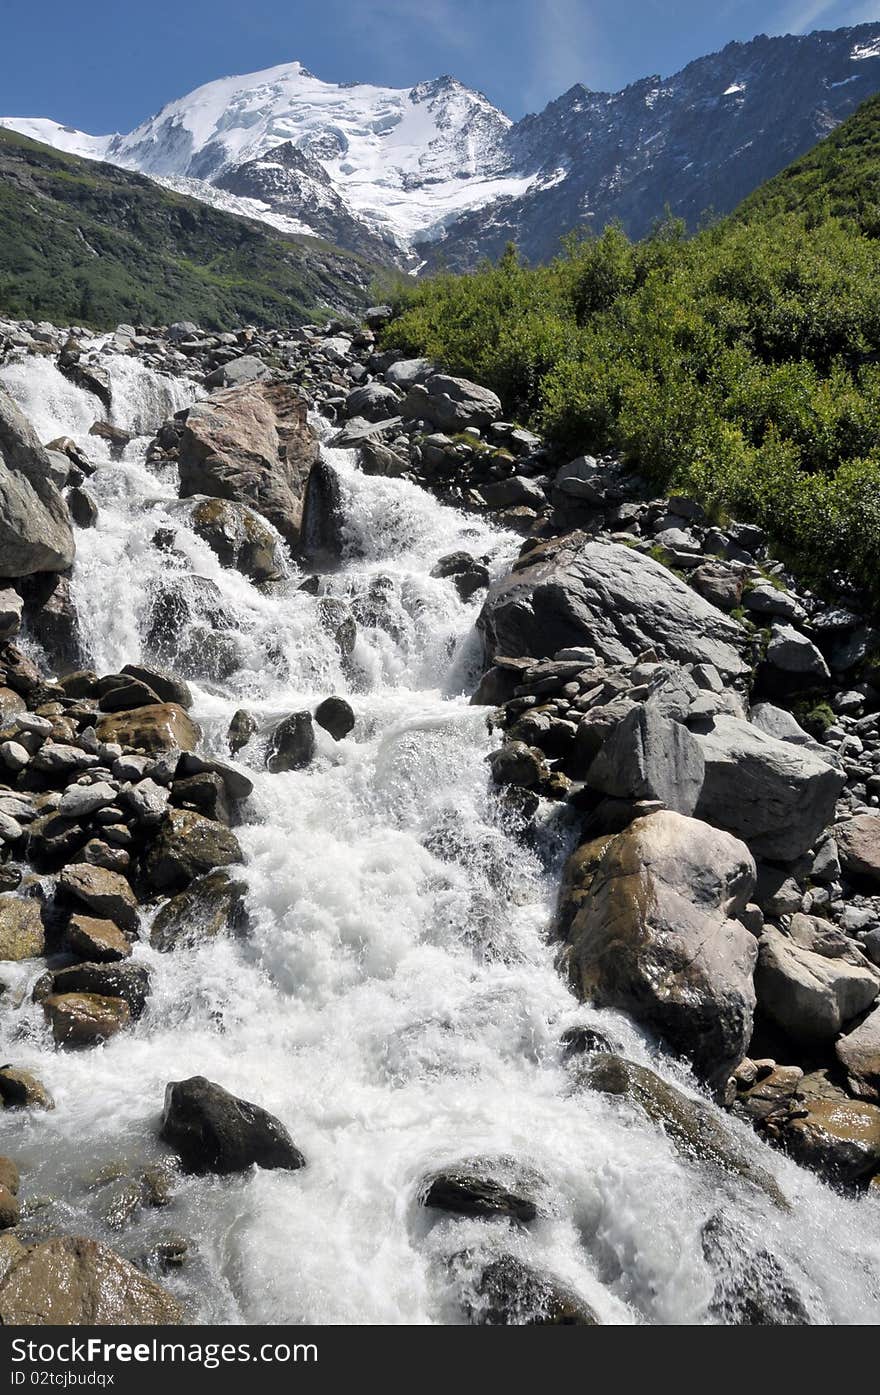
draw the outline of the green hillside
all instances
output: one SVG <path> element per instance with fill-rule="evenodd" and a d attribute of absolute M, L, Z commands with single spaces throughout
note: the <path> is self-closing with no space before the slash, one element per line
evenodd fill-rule
<path fill-rule="evenodd" d="M 689 239 L 678 224 L 667 224 L 637 245 L 613 227 L 597 238 L 570 241 L 552 265 L 529 269 L 511 248 L 499 264 L 462 277 L 443 275 L 396 293 L 399 317 L 387 330 L 386 345 L 428 355 L 497 388 L 509 413 L 544 430 L 563 452 L 616 449 L 641 466 L 659 487 L 688 491 L 716 512 L 754 518 L 819 582 L 836 572 L 880 598 L 880 227 L 875 198 L 880 187 L 880 99 L 874 98 L 810 154 L 756 193 L 735 215 Z"/>
<path fill-rule="evenodd" d="M 315 239 L 286 236 L 262 224 L 231 215 L 166 190 L 143 176 L 62 153 L 0 128 L 0 314 L 109 328 L 122 321 L 158 324 L 187 318 L 217 330 L 246 323 L 289 327 L 310 319 L 318 309 L 355 312 L 367 303 L 367 287 L 375 269 L 369 263 Z"/>

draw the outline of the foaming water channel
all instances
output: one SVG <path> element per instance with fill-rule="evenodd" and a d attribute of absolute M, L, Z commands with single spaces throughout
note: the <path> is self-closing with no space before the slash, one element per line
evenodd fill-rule
<path fill-rule="evenodd" d="M 99 465 L 89 484 L 100 509 L 96 528 L 79 532 L 73 583 L 84 649 L 98 672 L 111 672 L 147 653 L 155 595 L 172 582 L 196 608 L 210 591 L 213 617 L 188 660 L 207 669 L 192 685 L 206 745 L 228 759 L 224 735 L 234 710 L 245 704 L 259 727 L 240 757 L 256 784 L 240 829 L 251 932 L 162 955 L 142 939 L 133 954 L 152 974 L 150 1006 L 132 1030 L 91 1052 L 56 1052 L 30 994 L 35 966 L 14 966 L 1 1007 L 7 1055 L 45 1080 L 58 1107 L 1 1124 L 45 1230 L 94 1234 L 138 1262 L 171 1233 L 190 1241 L 190 1259 L 167 1283 L 185 1297 L 196 1321 L 418 1324 L 463 1322 L 462 1301 L 491 1257 L 512 1254 L 561 1282 L 610 1324 L 724 1322 L 724 1288 L 791 1291 L 812 1323 L 870 1322 L 880 1317 L 880 1206 L 837 1195 L 728 1120 L 758 1164 L 773 1176 L 790 1204 L 782 1208 L 756 1186 L 677 1152 L 670 1138 L 624 1102 L 574 1088 L 559 1045 L 564 1030 L 591 1023 L 690 1094 L 693 1084 L 622 1016 L 579 1005 L 560 978 L 547 936 L 568 830 L 548 811 L 538 839 L 527 843 L 503 819 L 487 785 L 485 757 L 493 745 L 484 710 L 469 705 L 477 653 L 473 626 L 480 601 L 462 602 L 450 582 L 429 575 L 439 556 L 462 548 L 486 558 L 495 575 L 516 555 L 517 539 L 443 506 L 408 482 L 364 477 L 349 453 L 324 450 L 342 482 L 348 533 L 347 561 L 311 595 L 293 560 L 281 580 L 259 587 L 221 565 L 178 507 L 176 471 L 145 464 L 149 433 L 197 395 L 193 383 L 159 377 L 132 359 L 109 356 L 116 424 L 138 433 L 118 462 L 88 428 L 104 409 L 44 360 L 28 360 L 0 371 L 43 439 L 71 434 Z M 167 1081 L 203 1074 L 281 1117 L 309 1162 L 304 1170 L 177 1182 L 169 1208 L 137 1211 L 125 1226 L 106 1202 L 113 1178 L 162 1160 L 156 1130 Z M 425 1211 L 417 1202 L 426 1175 L 474 1158 L 491 1161 L 495 1177 L 527 1180 L 540 1214 L 528 1228 Z M 347 696 L 356 713 L 356 728 L 338 744 L 320 730 L 317 758 L 305 771 L 271 775 L 262 770 L 267 735 L 278 718 L 334 694 Z M 339 603 L 358 619 L 355 647 L 342 653 L 326 602 Z M 208 638 L 220 629 L 224 640 L 218 669 L 205 657 Z M 726 1236 L 722 1263 L 706 1243 L 711 1234 Z"/>

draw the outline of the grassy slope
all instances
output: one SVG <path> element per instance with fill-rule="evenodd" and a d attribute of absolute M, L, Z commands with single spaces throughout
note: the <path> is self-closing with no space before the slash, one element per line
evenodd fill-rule
<path fill-rule="evenodd" d="M 401 316 L 387 331 L 387 345 L 429 355 L 497 388 L 509 413 L 538 424 L 563 451 L 618 449 L 659 484 L 689 492 L 720 513 L 732 511 L 762 523 L 816 581 L 837 573 L 880 598 L 880 98 L 873 98 L 816 149 L 754 194 L 734 215 L 690 240 L 674 225 L 633 246 L 617 229 L 567 248 L 550 267 L 521 267 L 513 253 L 468 277 L 438 276 L 396 296 Z"/>
<path fill-rule="evenodd" d="M 247 323 L 281 326 L 306 322 L 318 308 L 356 311 L 367 303 L 367 288 L 375 268 L 358 258 L 314 239 L 286 236 L 262 224 L 230 215 L 166 190 L 140 175 L 61 153 L 0 128 L 0 314 L 108 327 L 122 321 L 154 324 L 189 318 L 217 330 Z"/>

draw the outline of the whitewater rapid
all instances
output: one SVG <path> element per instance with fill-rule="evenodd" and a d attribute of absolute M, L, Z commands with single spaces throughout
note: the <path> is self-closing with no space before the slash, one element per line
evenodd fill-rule
<path fill-rule="evenodd" d="M 171 1232 L 190 1240 L 190 1257 L 180 1270 L 160 1277 L 188 1302 L 195 1322 L 424 1324 L 462 1322 L 461 1287 L 489 1255 L 512 1252 L 579 1294 L 606 1323 L 705 1323 L 718 1281 L 704 1254 L 703 1226 L 720 1214 L 739 1237 L 740 1265 L 769 1250 L 815 1323 L 875 1323 L 880 1315 L 880 1205 L 841 1197 L 727 1120 L 792 1203 L 784 1212 L 750 1184 L 679 1156 L 665 1135 L 622 1101 L 572 1090 L 559 1039 L 573 1025 L 593 1024 L 691 1094 L 694 1085 L 623 1017 L 576 1003 L 557 971 L 547 933 L 571 828 L 549 807 L 537 840 L 527 844 L 503 823 L 488 785 L 485 758 L 494 745 L 485 710 L 469 705 L 479 656 L 473 628 L 480 600 L 462 604 L 451 582 L 429 576 L 438 558 L 460 548 L 485 558 L 498 575 L 516 554 L 516 538 L 443 506 L 409 482 L 363 477 L 352 454 L 324 449 L 343 482 L 349 557 L 322 589 L 351 606 L 360 623 L 354 653 L 343 657 L 299 568 L 262 590 L 220 563 L 176 509 L 176 469 L 145 464 L 149 434 L 197 395 L 191 382 L 159 377 L 130 357 L 110 357 L 115 424 L 142 433 L 116 462 L 87 428 L 106 412 L 45 360 L 27 359 L 0 372 L 43 440 L 72 435 L 99 466 L 88 484 L 99 506 L 97 527 L 78 532 L 73 587 L 88 664 L 103 674 L 142 657 L 152 596 L 171 574 L 205 576 L 219 588 L 236 661 L 228 677 L 191 683 L 206 747 L 228 760 L 224 734 L 237 707 L 254 712 L 259 730 L 238 758 L 256 783 L 238 832 L 244 855 L 251 933 L 160 956 L 142 939 L 133 957 L 152 971 L 152 995 L 142 1020 L 103 1046 L 86 1052 L 56 1050 L 29 992 L 40 965 L 3 965 L 2 1057 L 36 1072 L 55 1096 L 56 1110 L 0 1116 L 0 1149 L 19 1162 L 31 1228 L 96 1235 L 138 1263 Z M 203 1074 L 279 1116 L 308 1160 L 303 1171 L 178 1180 L 170 1207 L 141 1210 L 120 1230 L 107 1221 L 108 1175 L 133 1174 L 168 1155 L 156 1137 L 165 1084 Z M 424 1211 L 417 1196 L 427 1173 L 469 1159 L 492 1159 L 493 1175 L 527 1179 L 541 1214 L 527 1229 Z M 267 734 L 278 719 L 335 694 L 348 697 L 358 721 L 338 745 L 320 729 L 317 760 L 305 771 L 271 775 L 262 770 Z M 172 558 L 152 543 L 159 528 L 176 532 Z M 453 1275 L 449 1259 L 467 1250 L 474 1256 Z"/>

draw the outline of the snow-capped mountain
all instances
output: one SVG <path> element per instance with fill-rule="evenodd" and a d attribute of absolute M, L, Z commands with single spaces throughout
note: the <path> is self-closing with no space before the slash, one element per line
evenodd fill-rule
<path fill-rule="evenodd" d="M 612 95 L 576 86 L 538 113 L 515 123 L 480 94 L 447 76 L 406 89 L 323 82 L 297 62 L 209 83 L 168 105 L 129 134 L 94 137 L 46 119 L 0 118 L 0 124 L 68 152 L 133 168 L 234 212 L 257 216 L 289 231 L 309 231 L 371 258 L 409 265 L 441 259 L 454 268 L 472 265 L 481 255 L 495 255 L 513 238 L 532 260 L 551 256 L 566 232 L 585 223 L 598 229 L 615 217 L 637 236 L 668 208 L 694 226 L 707 209 L 722 213 L 830 131 L 880 87 L 880 22 L 846 29 L 732 44 L 667 79 L 648 78 Z"/>

